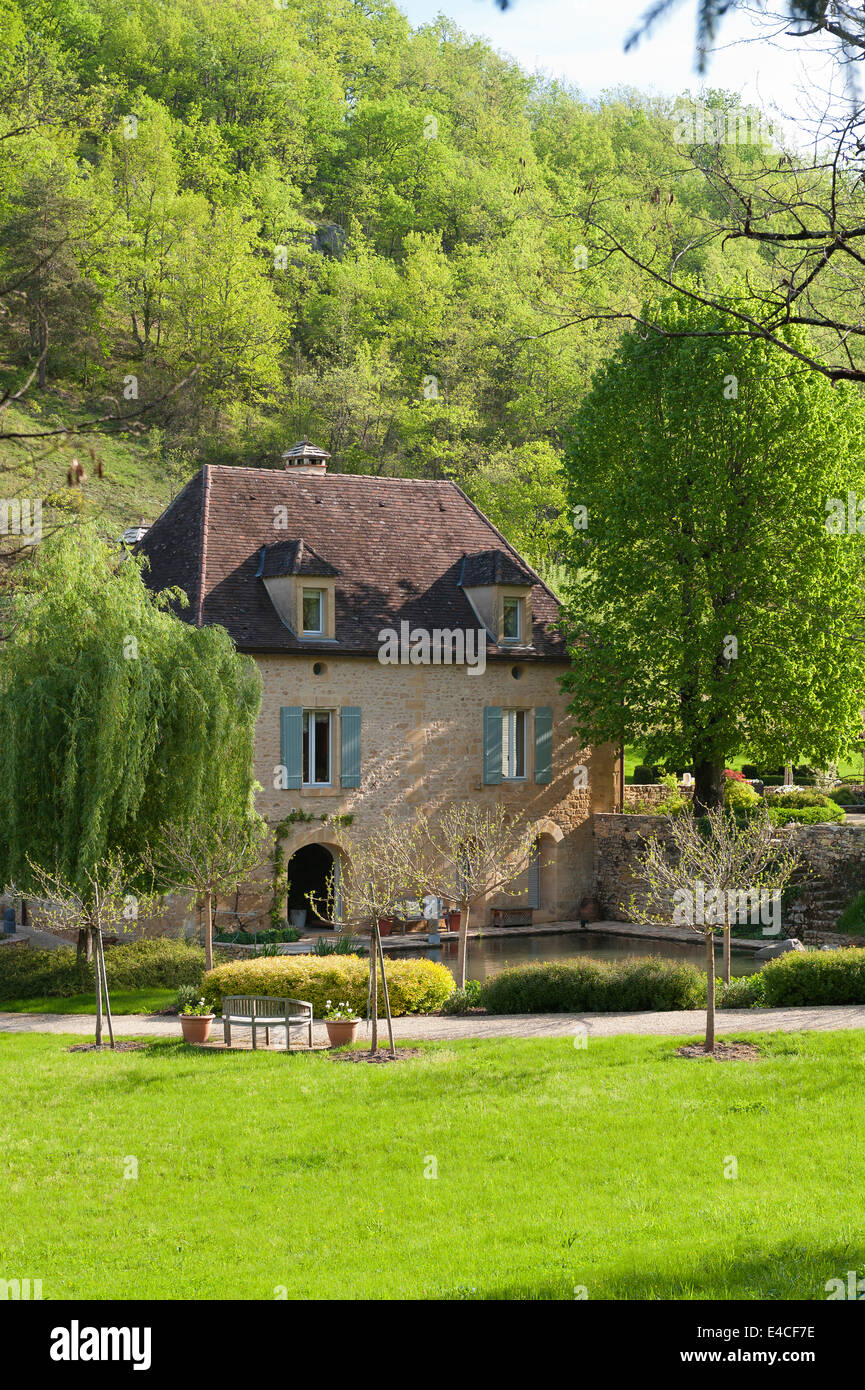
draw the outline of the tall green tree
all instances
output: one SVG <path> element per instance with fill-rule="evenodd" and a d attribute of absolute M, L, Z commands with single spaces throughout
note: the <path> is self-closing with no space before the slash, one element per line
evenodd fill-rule
<path fill-rule="evenodd" d="M 860 732 L 865 660 L 861 611 L 862 540 L 855 499 L 865 495 L 863 402 L 855 387 L 832 387 L 793 359 L 752 340 L 686 336 L 698 327 L 711 328 L 716 322 L 675 301 L 660 308 L 668 333 L 656 336 L 627 333 L 576 416 L 565 461 L 573 516 L 567 596 L 571 670 L 564 683 L 582 742 L 625 741 L 645 746 L 647 759 L 694 767 L 697 806 L 721 806 L 724 761 L 741 748 L 778 764 L 802 756 L 819 767 L 837 760 Z"/>
<path fill-rule="evenodd" d="M 30 358 L 37 363 L 39 388 L 46 386 L 49 347 L 54 344 L 73 342 L 87 331 L 100 291 L 81 266 L 81 250 L 85 240 L 86 200 L 74 191 L 65 165 L 58 160 L 31 172 L 13 203 L 11 214 L 0 229 L 0 262 L 10 290 L 8 297 L 13 315 L 18 317 L 29 339 Z"/>
<path fill-rule="evenodd" d="M 61 532 L 42 543 L 31 563 L 22 566 L 0 670 L 0 726 L 3 730 L 0 793 L 5 810 L 0 825 L 0 879 L 26 892 L 31 886 L 31 863 L 55 874 L 83 895 L 94 866 L 112 854 L 131 864 L 166 824 L 247 816 L 252 806 L 254 727 L 260 701 L 260 678 L 253 662 L 238 655 L 224 628 L 194 628 L 168 611 L 169 594 L 153 594 L 143 583 L 139 560 L 101 541 L 89 526 L 73 534 Z"/>

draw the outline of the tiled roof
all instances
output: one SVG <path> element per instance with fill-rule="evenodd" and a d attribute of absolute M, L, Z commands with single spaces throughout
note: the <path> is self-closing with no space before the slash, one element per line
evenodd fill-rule
<path fill-rule="evenodd" d="M 287 470 L 208 465 L 199 471 L 151 528 L 136 549 L 150 560 L 149 581 L 154 588 L 180 587 L 191 601 L 181 615 L 196 624 L 221 623 L 242 651 L 314 651 L 316 641 L 299 641 L 279 619 L 259 571 L 265 546 L 265 564 L 303 564 L 307 552 L 336 574 L 336 650 L 359 654 L 377 654 L 379 630 L 405 622 L 427 630 L 477 627 L 477 620 L 459 583 L 468 568 L 476 572 L 520 575 L 497 582 L 532 583 L 533 643 L 535 655 L 562 660 L 566 654 L 561 636 L 549 629 L 558 616 L 558 601 L 455 483 L 339 474 L 303 475 Z M 488 656 L 514 656 L 489 642 Z M 282 568 L 272 573 L 314 573 Z"/>

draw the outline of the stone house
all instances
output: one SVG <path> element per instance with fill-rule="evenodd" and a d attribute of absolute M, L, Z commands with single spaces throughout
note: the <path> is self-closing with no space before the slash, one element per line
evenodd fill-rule
<path fill-rule="evenodd" d="M 519 903 L 533 906 L 536 921 L 573 919 L 580 899 L 593 890 L 592 812 L 614 810 L 616 763 L 612 747 L 580 751 L 557 682 L 567 665 L 563 639 L 552 629 L 559 609 L 552 592 L 454 483 L 328 473 L 326 452 L 303 440 L 285 455 L 279 468 L 204 466 L 139 541 L 153 587 L 180 586 L 191 601 L 181 616 L 197 624 L 219 623 L 259 665 L 264 689 L 255 745 L 260 812 L 273 826 L 295 812 L 285 843 L 292 906 L 301 906 L 310 890 L 321 893 L 326 874 L 345 874 L 329 823 L 336 816 L 351 815 L 350 836 L 359 836 L 385 812 L 408 816 L 458 798 L 503 803 L 528 817 L 536 830 L 536 850 Z M 271 906 L 259 885 L 259 903 Z"/>

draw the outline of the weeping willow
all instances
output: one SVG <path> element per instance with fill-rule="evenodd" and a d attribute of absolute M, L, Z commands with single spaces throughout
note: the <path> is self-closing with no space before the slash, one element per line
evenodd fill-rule
<path fill-rule="evenodd" d="M 29 887 L 29 861 L 51 868 L 82 889 L 88 869 L 108 853 L 119 853 L 130 863 L 169 821 L 248 815 L 252 799 L 254 731 L 260 700 L 260 678 L 254 662 L 239 655 L 224 628 L 196 628 L 176 617 L 168 605 L 181 597 L 177 590 L 155 595 L 143 582 L 141 561 L 101 541 L 90 526 L 47 539 L 20 572 L 7 639 L 0 658 L 0 883 Z"/>

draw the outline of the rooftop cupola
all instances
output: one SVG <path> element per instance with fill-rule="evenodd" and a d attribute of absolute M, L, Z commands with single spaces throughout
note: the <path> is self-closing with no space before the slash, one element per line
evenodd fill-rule
<path fill-rule="evenodd" d="M 285 470 L 298 474 L 318 476 L 327 473 L 327 462 L 331 457 L 329 452 L 313 444 L 305 437 L 281 455 Z"/>

